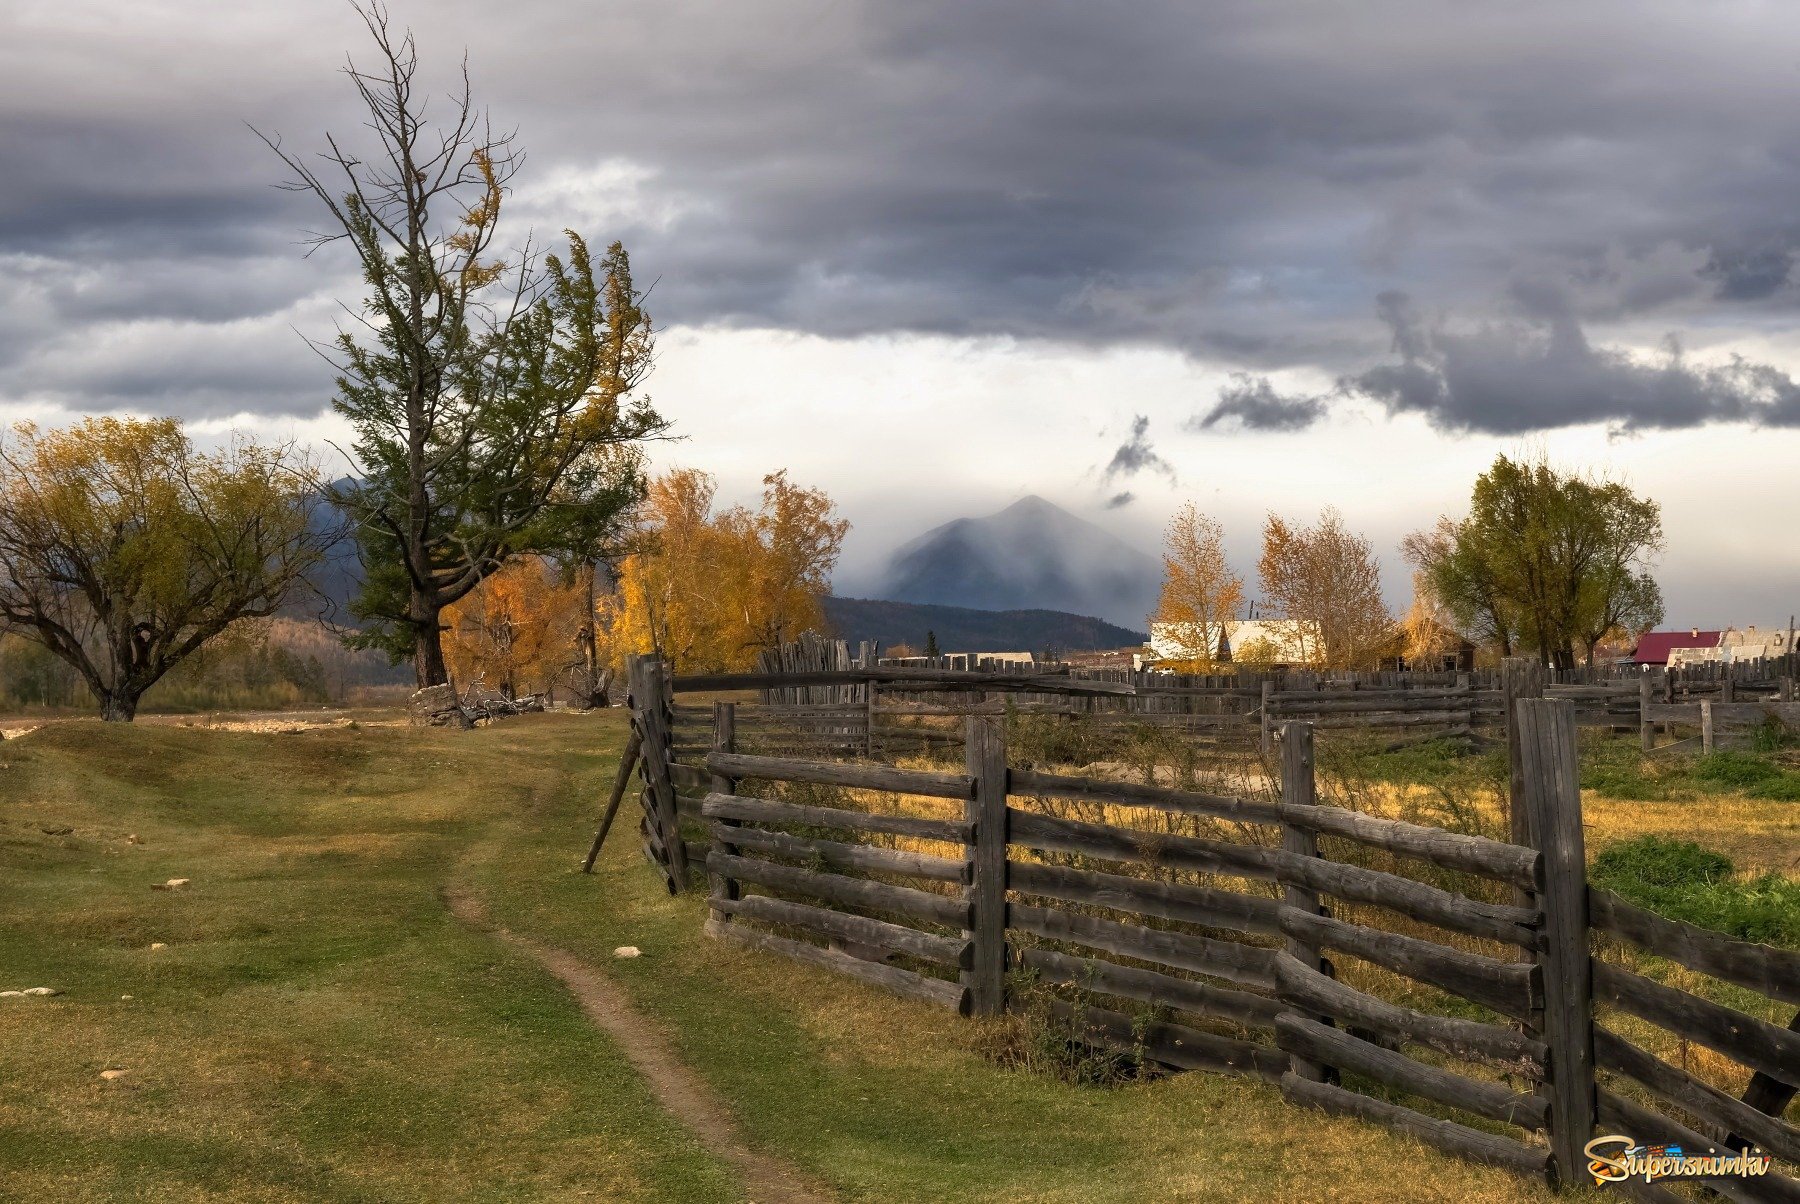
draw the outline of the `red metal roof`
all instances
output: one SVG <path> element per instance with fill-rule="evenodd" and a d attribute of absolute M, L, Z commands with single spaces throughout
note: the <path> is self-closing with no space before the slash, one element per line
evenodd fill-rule
<path fill-rule="evenodd" d="M 1718 646 L 1721 632 L 1716 630 L 1688 631 L 1647 632 L 1639 640 L 1632 658 L 1634 663 L 1666 665 L 1673 650 L 1680 648 L 1712 648 Z"/>

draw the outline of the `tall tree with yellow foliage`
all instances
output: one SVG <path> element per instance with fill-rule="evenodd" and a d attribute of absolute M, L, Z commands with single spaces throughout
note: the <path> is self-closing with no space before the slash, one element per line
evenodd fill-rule
<path fill-rule="evenodd" d="M 1312 526 L 1292 524 L 1271 513 L 1265 522 L 1262 553 L 1258 567 L 1265 600 L 1276 616 L 1296 622 L 1296 642 L 1302 646 L 1308 664 L 1323 668 L 1352 669 L 1371 667 L 1393 631 L 1393 620 L 1380 591 L 1379 562 L 1368 539 L 1349 530 L 1337 509 L 1328 506 Z"/>
<path fill-rule="evenodd" d="M 444 644 L 450 674 L 465 683 L 483 681 L 511 698 L 527 687 L 546 688 L 584 661 L 581 645 L 587 595 L 585 583 L 567 580 L 542 557 L 528 556 L 516 558 L 487 578 L 471 593 L 444 611 L 446 630 Z"/>
<path fill-rule="evenodd" d="M 1220 524 L 1188 502 L 1175 515 L 1165 531 L 1164 578 L 1157 610 L 1150 618 L 1151 625 L 1165 639 L 1186 652 L 1179 660 L 1198 669 L 1216 662 L 1226 623 L 1236 617 L 1244 602 L 1243 580 L 1231 570 L 1224 553 L 1223 530 Z"/>
<path fill-rule="evenodd" d="M 644 549 L 623 560 L 611 643 L 618 653 L 660 651 L 685 670 L 699 672 L 748 669 L 758 651 L 825 624 L 822 602 L 849 523 L 836 517 L 835 505 L 824 492 L 797 486 L 782 471 L 765 476 L 762 503 L 755 511 L 739 506 L 714 514 L 715 482 L 709 474 L 690 469 L 673 471 L 652 481 L 642 512 Z"/>

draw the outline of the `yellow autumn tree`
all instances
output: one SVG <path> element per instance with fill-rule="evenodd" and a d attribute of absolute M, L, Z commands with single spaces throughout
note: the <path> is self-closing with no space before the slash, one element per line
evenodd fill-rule
<path fill-rule="evenodd" d="M 1150 618 L 1153 634 L 1160 642 L 1179 651 L 1172 659 L 1178 667 L 1202 672 L 1216 663 L 1226 623 L 1235 618 L 1244 601 L 1243 583 L 1225 560 L 1222 526 L 1188 502 L 1176 514 L 1165 531 L 1164 576 L 1158 607 Z"/>
<path fill-rule="evenodd" d="M 709 474 L 691 469 L 673 471 L 652 481 L 643 510 L 645 548 L 623 560 L 609 642 L 618 654 L 658 650 L 691 673 L 749 669 L 758 651 L 826 625 L 822 605 L 847 527 L 827 494 L 791 483 L 783 470 L 766 476 L 759 508 L 734 507 L 714 514 L 715 482 Z"/>
<path fill-rule="evenodd" d="M 537 555 L 513 558 L 460 601 L 445 609 L 444 651 L 451 675 L 460 683 L 481 682 L 509 696 L 546 688 L 583 660 L 581 639 L 588 595 L 584 583 L 562 581 L 552 565 Z"/>
<path fill-rule="evenodd" d="M 1321 668 L 1352 669 L 1372 667 L 1393 630 L 1393 620 L 1380 591 L 1379 563 L 1369 540 L 1347 529 L 1339 512 L 1328 506 L 1312 526 L 1293 524 L 1271 513 L 1265 523 L 1259 575 L 1266 603 L 1273 615 L 1294 624 L 1292 643 L 1303 651 L 1305 663 Z"/>

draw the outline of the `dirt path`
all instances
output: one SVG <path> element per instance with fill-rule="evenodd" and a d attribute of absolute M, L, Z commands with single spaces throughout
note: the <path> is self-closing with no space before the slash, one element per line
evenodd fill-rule
<path fill-rule="evenodd" d="M 586 1015 L 616 1041 L 663 1107 L 692 1132 L 705 1147 L 737 1168 L 752 1204 L 834 1204 L 836 1197 L 829 1189 L 786 1160 L 753 1150 L 747 1143 L 733 1115 L 712 1089 L 678 1058 L 665 1036 L 632 1005 L 618 987 L 575 956 L 494 924 L 480 901 L 455 889 L 445 891 L 444 898 L 453 915 L 533 958 L 570 988 Z"/>

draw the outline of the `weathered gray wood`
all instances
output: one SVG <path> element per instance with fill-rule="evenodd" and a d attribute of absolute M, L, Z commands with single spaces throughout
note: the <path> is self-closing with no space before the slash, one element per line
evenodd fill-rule
<path fill-rule="evenodd" d="M 1515 705 L 1520 699 L 1544 697 L 1546 680 L 1545 667 L 1540 659 L 1524 657 L 1508 657 L 1503 660 L 1501 676 L 1502 708 L 1507 740 L 1509 772 L 1509 831 L 1511 843 L 1516 846 L 1533 848 L 1524 796 L 1525 789 Z M 1514 905 L 1527 908 L 1535 907 L 1534 883 L 1515 884 Z"/>
<path fill-rule="evenodd" d="M 962 884 L 966 875 L 966 863 L 962 860 L 860 844 L 839 842 L 744 826 L 725 827 L 722 819 L 715 833 L 720 842 L 762 853 L 818 862 L 828 867 L 851 869 Z"/>
<path fill-rule="evenodd" d="M 714 704 L 712 715 L 712 752 L 728 754 L 735 750 L 736 730 L 736 704 L 721 701 Z M 731 912 L 716 905 L 719 900 L 734 900 L 741 896 L 737 881 L 711 873 L 709 869 L 709 898 L 714 904 L 711 910 L 712 917 L 723 923 L 729 921 Z M 723 819 L 712 822 L 710 828 L 715 846 L 723 853 L 736 855 L 740 848 L 729 838 L 738 821 Z M 724 774 L 711 773 L 706 784 L 708 793 L 730 795 L 736 791 L 736 780 Z"/>
<path fill-rule="evenodd" d="M 1699 705 L 1700 711 L 1700 722 L 1702 737 L 1702 751 L 1703 755 L 1711 754 L 1714 750 L 1715 742 L 1714 719 L 1714 704 L 1709 700 L 1702 700 Z"/>
<path fill-rule="evenodd" d="M 1147 928 L 1049 908 L 1013 903 L 1009 905 L 1008 926 L 1042 937 L 1265 989 L 1272 989 L 1274 950 L 1213 939 L 1195 934 Z"/>
<path fill-rule="evenodd" d="M 1284 1095 L 1293 1103 L 1392 1127 L 1446 1152 L 1481 1163 L 1498 1166 L 1526 1176 L 1540 1177 L 1546 1173 L 1549 1152 L 1446 1120 L 1435 1119 L 1404 1107 L 1379 1101 L 1336 1086 L 1307 1080 L 1289 1073 L 1279 1081 Z"/>
<path fill-rule="evenodd" d="M 1669 1064 L 1605 1028 L 1595 1028 L 1595 1053 L 1598 1066 L 1631 1078 L 1663 1100 L 1755 1144 L 1789 1164 L 1800 1164 L 1800 1132 L 1777 1116 L 1771 1116 Z"/>
<path fill-rule="evenodd" d="M 1272 881 L 1276 876 L 1274 851 L 1263 848 L 1064 819 L 1009 807 L 1010 842 L 1031 849 L 1078 853 L 1103 860 L 1122 861 Z"/>
<path fill-rule="evenodd" d="M 1384 1084 L 1483 1117 L 1535 1131 L 1544 1128 L 1548 1104 L 1542 1097 L 1521 1093 L 1499 1083 L 1469 1077 L 1417 1062 L 1405 1055 L 1359 1039 L 1347 1033 L 1291 1012 L 1276 1019 L 1277 1043 L 1297 1059 L 1318 1065 L 1327 1065 L 1368 1077 Z"/>
<path fill-rule="evenodd" d="M 903 954 L 952 968 L 964 968 L 970 959 L 970 946 L 966 939 L 927 933 L 903 925 L 815 906 L 758 895 L 718 901 L 718 908 L 729 914 L 772 924 L 796 927 L 894 954 Z"/>
<path fill-rule="evenodd" d="M 1721 1149 L 1720 1143 L 1710 1140 L 1693 1129 L 1621 1095 L 1600 1088 L 1597 1094 L 1598 1119 L 1608 1130 L 1627 1134 L 1646 1144 L 1680 1143 L 1684 1150 Z M 1705 1185 L 1727 1199 L 1745 1204 L 1762 1204 L 1769 1201 L 1792 1201 L 1800 1199 L 1800 1190 L 1792 1181 L 1772 1170 L 1769 1176 L 1754 1178 L 1718 1177 L 1705 1180 Z"/>
<path fill-rule="evenodd" d="M 1581 1182 L 1585 1148 L 1594 1126 L 1593 987 L 1590 969 L 1588 900 L 1574 713 L 1567 700 L 1523 699 L 1516 704 L 1515 718 L 1531 838 L 1544 854 L 1541 904 L 1544 913 L 1543 944 L 1538 958 L 1543 977 L 1543 1031 L 1551 1052 L 1550 1135 L 1554 1164 L 1562 1183 Z"/>
<path fill-rule="evenodd" d="M 1800 1090 L 1795 1084 L 1784 1082 L 1759 1071 L 1753 1075 L 1742 1097 L 1742 1102 L 1747 1106 L 1766 1115 L 1778 1117 L 1783 1116 L 1789 1103 Z M 1787 1026 L 1790 1032 L 1800 1033 L 1800 1011 L 1796 1013 Z M 1731 1140 L 1736 1144 L 1735 1135 Z"/>
<path fill-rule="evenodd" d="M 1260 728 L 1260 752 L 1266 760 L 1273 752 L 1274 713 L 1273 700 L 1274 691 L 1272 682 L 1266 679 L 1262 682 L 1259 712 Z"/>
<path fill-rule="evenodd" d="M 1394 1040 L 1419 1044 L 1456 1057 L 1488 1061 L 1521 1074 L 1542 1078 L 1547 1061 L 1547 1046 L 1508 1027 L 1419 1012 L 1364 994 L 1285 955 L 1276 959 L 1277 989 L 1282 999 L 1306 1011 L 1329 1016 Z"/>
<path fill-rule="evenodd" d="M 1012 794 L 1083 800 L 1126 806 L 1142 807 L 1174 813 L 1272 825 L 1281 823 L 1279 808 L 1272 804 L 1238 798 L 1106 780 L 1057 775 L 1033 770 L 1014 770 L 1012 776 Z"/>
<path fill-rule="evenodd" d="M 838 903 L 905 915 L 950 927 L 966 927 L 969 912 L 966 900 L 915 889 L 715 852 L 708 855 L 708 867 L 720 874 L 747 882 L 827 899 Z"/>
<path fill-rule="evenodd" d="M 1517 1020 L 1527 1017 L 1540 994 L 1537 968 L 1452 949 L 1411 937 L 1376 930 L 1286 907 L 1281 916 L 1283 932 L 1305 944 L 1348 954 L 1469 999 Z"/>
<path fill-rule="evenodd" d="M 1319 859 L 1316 839 L 1310 830 L 1290 823 L 1281 825 L 1282 849 L 1280 865 L 1286 878 L 1282 881 L 1283 911 L 1296 910 L 1317 916 L 1322 909 L 1318 892 L 1306 883 L 1308 864 Z M 1281 789 L 1284 806 L 1311 807 L 1316 801 L 1313 730 L 1307 723 L 1287 722 L 1281 727 L 1282 749 Z M 1319 972 L 1330 970 L 1317 945 L 1284 931 L 1284 951 L 1287 957 Z M 1321 1082 L 1336 1076 L 1329 1064 L 1289 1049 L 1291 1073 L 1308 1080 Z"/>
<path fill-rule="evenodd" d="M 1531 888 L 1536 887 L 1541 855 L 1534 850 L 1483 838 L 1354 812 L 1331 806 L 1302 807 L 1284 803 L 1280 809 L 1284 820 L 1323 834 L 1338 836 L 1455 869 Z"/>
<path fill-rule="evenodd" d="M 973 780 L 965 775 L 900 769 L 891 767 L 818 762 L 795 759 L 737 754 L 713 754 L 707 758 L 707 767 L 714 772 L 733 776 L 830 785 L 959 800 L 972 797 Z"/>
<path fill-rule="evenodd" d="M 1289 856 L 1277 862 L 1280 880 L 1350 901 L 1376 905 L 1456 933 L 1532 948 L 1537 940 L 1537 912 L 1507 905 L 1486 903 L 1385 872 L 1307 856 Z"/>
<path fill-rule="evenodd" d="M 973 797 L 966 802 L 966 818 L 973 830 L 972 842 L 964 847 L 970 885 L 968 935 L 974 949 L 973 964 L 965 976 L 973 1014 L 991 1016 L 1004 1012 L 1007 911 L 1008 775 L 1004 738 L 999 719 L 973 716 L 968 719 L 965 734 L 965 769 L 974 784 Z"/>
<path fill-rule="evenodd" d="M 1652 685 L 1648 674 L 1639 678 L 1639 720 L 1640 752 L 1650 753 L 1654 745 L 1654 727 L 1649 714 L 1653 703 L 1651 695 Z"/>
<path fill-rule="evenodd" d="M 1734 940 L 1719 933 L 1665 917 L 1639 907 L 1609 891 L 1591 887 L 1589 894 L 1592 925 L 1597 929 L 1625 939 L 1658 956 L 1666 957 L 1698 972 L 1711 975 L 1786 1002 L 1800 1004 L 1800 953 L 1751 942 Z"/>
<path fill-rule="evenodd" d="M 679 818 L 674 787 L 668 773 L 671 742 L 665 709 L 664 668 L 661 661 L 647 657 L 636 662 L 637 683 L 634 701 L 635 718 L 642 738 L 639 760 L 641 775 L 647 788 L 643 797 L 648 800 L 659 840 L 656 846 L 668 862 L 663 866 L 666 886 L 670 894 L 679 894 L 686 888 L 688 875 L 684 845 L 679 833 Z"/>
<path fill-rule="evenodd" d="M 595 863 L 629 786 L 641 746 L 641 735 L 634 727 L 621 754 L 618 771 L 595 836 L 582 865 L 582 873 L 590 874 Z"/>
<path fill-rule="evenodd" d="M 1091 1006 L 1080 1008 L 1061 1000 L 1051 1000 L 1050 1009 L 1058 1018 L 1076 1025 L 1089 1043 L 1143 1054 L 1148 1060 L 1183 1070 L 1203 1070 L 1244 1075 L 1272 1082 L 1277 1081 L 1286 1067 L 1286 1056 L 1272 1048 L 1216 1035 L 1169 1022 L 1145 1021 L 1116 1011 Z"/>
<path fill-rule="evenodd" d="M 960 844 L 973 835 L 967 822 L 856 811 L 730 795 L 710 794 L 703 800 L 702 813 L 707 818 L 736 820 L 746 822 L 816 826 L 899 835 Z"/>
<path fill-rule="evenodd" d="M 899 667 L 883 667 L 871 670 L 855 668 L 781 673 L 749 673 L 676 676 L 671 684 L 675 693 L 708 692 L 758 689 L 765 690 L 824 685 L 845 685 L 869 681 L 893 684 L 901 690 L 981 690 L 998 687 L 1029 693 L 1072 695 L 1133 695 L 1136 691 L 1132 684 L 1072 678 L 1065 673 L 1042 672 L 1026 675 L 986 670 L 970 671 Z"/>
<path fill-rule="evenodd" d="M 1593 966 L 1595 995 L 1640 1018 L 1704 1046 L 1789 1085 L 1800 1086 L 1800 1033 L 1765 1022 L 1737 1011 L 1643 977 L 1614 964 L 1596 961 Z"/>
<path fill-rule="evenodd" d="M 1015 860 L 1009 863 L 1009 885 L 1014 891 L 1198 925 L 1265 934 L 1279 933 L 1279 903 L 1274 899 L 1237 892 L 1125 876 L 1029 861 Z"/>
<path fill-rule="evenodd" d="M 1267 997 L 1175 977 L 1151 970 L 1060 953 L 1046 948 L 1030 947 L 1020 952 L 1021 965 L 1047 981 L 1075 985 L 1086 990 L 1195 1014 L 1231 1020 L 1250 1028 L 1270 1028 L 1285 1007 L 1281 1002 Z"/>
<path fill-rule="evenodd" d="M 958 984 L 882 963 L 866 961 L 847 953 L 709 919 L 704 930 L 708 936 L 732 941 L 753 948 L 776 953 L 876 985 L 901 995 L 946 1007 L 961 1013 L 967 1013 L 966 989 Z"/>

